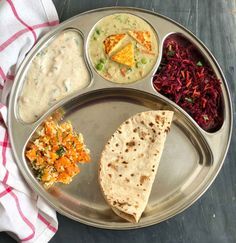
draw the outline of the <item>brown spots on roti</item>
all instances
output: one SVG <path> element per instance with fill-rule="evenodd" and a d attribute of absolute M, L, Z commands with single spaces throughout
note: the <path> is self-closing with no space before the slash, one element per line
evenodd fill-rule
<path fill-rule="evenodd" d="M 118 166 L 115 165 L 111 163 L 110 164 L 109 168 L 110 166 L 113 170 L 118 171 Z"/>
<path fill-rule="evenodd" d="M 154 125 L 151 121 L 149 124 L 150 127 L 153 127 Z"/>
<path fill-rule="evenodd" d="M 146 180 L 149 180 L 149 176 L 141 175 L 140 178 L 140 182 L 141 186 Z"/>
<path fill-rule="evenodd" d="M 113 197 L 113 199 L 109 203 L 117 214 L 123 218 L 123 214 L 128 215 L 128 219 L 133 218 L 133 222 L 137 222 L 141 216 L 140 212 L 143 212 L 147 204 L 151 189 L 160 160 L 160 152 L 163 148 L 164 141 L 166 137 L 166 132 L 170 126 L 167 122 L 171 121 L 172 115 L 167 111 L 151 111 L 138 114 L 121 124 L 120 126 L 109 141 L 110 145 L 105 147 L 105 149 L 102 154 L 101 163 L 102 172 L 98 173 L 106 178 L 100 183 L 105 196 L 105 199 Z M 165 116 L 168 116 L 169 118 L 162 119 L 163 117 L 163 112 L 165 112 Z M 164 122 L 164 127 L 162 127 L 162 122 Z M 112 175 L 111 179 L 108 174 Z M 111 186 L 113 190 L 109 190 Z"/>
<path fill-rule="evenodd" d="M 141 131 L 140 134 L 143 138 L 144 137 L 148 135 L 149 134 L 143 131 Z"/>
<path fill-rule="evenodd" d="M 117 201 L 117 205 L 120 207 L 124 207 L 122 206 L 129 204 L 126 202 L 121 202 Z"/>
<path fill-rule="evenodd" d="M 170 127 L 168 125 L 167 128 L 163 131 L 167 133 L 170 131 Z"/>
<path fill-rule="evenodd" d="M 166 121 L 165 122 L 165 117 L 161 117 L 160 115 L 156 115 L 155 119 L 156 123 L 161 125 L 164 126 L 164 125 Z"/>
<path fill-rule="evenodd" d="M 133 141 L 129 141 L 131 142 L 127 142 L 126 145 L 126 146 L 131 147 L 135 146 L 135 142 Z"/>
<path fill-rule="evenodd" d="M 138 155 L 138 158 L 140 158 L 144 157 L 144 154 L 142 153 Z"/>
<path fill-rule="evenodd" d="M 156 115 L 155 120 L 157 123 L 161 120 L 161 116 L 160 115 Z"/>

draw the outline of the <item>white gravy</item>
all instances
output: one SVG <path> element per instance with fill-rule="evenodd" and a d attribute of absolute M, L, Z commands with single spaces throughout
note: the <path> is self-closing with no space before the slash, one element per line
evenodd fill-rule
<path fill-rule="evenodd" d="M 90 81 L 90 76 L 83 58 L 83 42 L 82 38 L 78 32 L 70 30 L 62 33 L 57 37 L 45 48 L 38 53 L 33 60 L 28 70 L 26 75 L 22 92 L 19 101 L 19 115 L 24 122 L 34 122 L 54 104 L 70 94 L 74 93 L 88 85 Z"/>

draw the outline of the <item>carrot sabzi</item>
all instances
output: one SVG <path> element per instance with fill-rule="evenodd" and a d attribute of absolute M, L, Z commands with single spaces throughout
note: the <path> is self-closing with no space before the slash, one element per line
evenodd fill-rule
<path fill-rule="evenodd" d="M 89 151 L 84 144 L 82 135 L 78 134 L 74 131 L 70 122 L 65 122 L 60 125 L 51 119 L 48 119 L 43 125 L 43 127 L 39 134 L 38 138 L 34 141 L 29 144 L 26 151 L 26 155 L 38 180 L 47 188 L 53 185 L 54 183 L 59 182 L 66 184 L 69 184 L 74 176 L 80 172 L 80 170 L 77 164 L 80 163 L 85 163 L 90 161 Z"/>

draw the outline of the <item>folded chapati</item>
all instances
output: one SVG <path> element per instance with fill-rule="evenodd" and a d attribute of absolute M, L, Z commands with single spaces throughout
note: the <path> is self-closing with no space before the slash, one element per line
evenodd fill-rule
<path fill-rule="evenodd" d="M 99 181 L 104 197 L 115 213 L 121 217 L 131 222 L 138 222 L 142 214 L 146 207 L 150 194 L 164 146 L 166 136 L 169 131 L 173 115 L 172 111 L 161 110 L 159 111 L 150 111 L 139 113 L 130 118 L 121 124 L 121 125 L 112 136 L 105 146 L 101 156 L 99 174 Z"/>

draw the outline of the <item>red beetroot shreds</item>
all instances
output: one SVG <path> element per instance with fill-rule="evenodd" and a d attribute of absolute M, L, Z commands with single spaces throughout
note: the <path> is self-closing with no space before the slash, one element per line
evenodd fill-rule
<path fill-rule="evenodd" d="M 222 104 L 221 97 L 222 99 L 221 83 L 211 68 L 203 63 L 202 60 L 194 60 L 191 54 L 190 49 L 182 46 L 174 40 L 168 39 L 164 42 L 163 57 L 161 64 L 153 80 L 154 86 L 156 90 L 176 103 L 192 116 L 195 121 L 206 131 L 215 131 L 220 128 L 223 122 L 222 109 Z"/>

